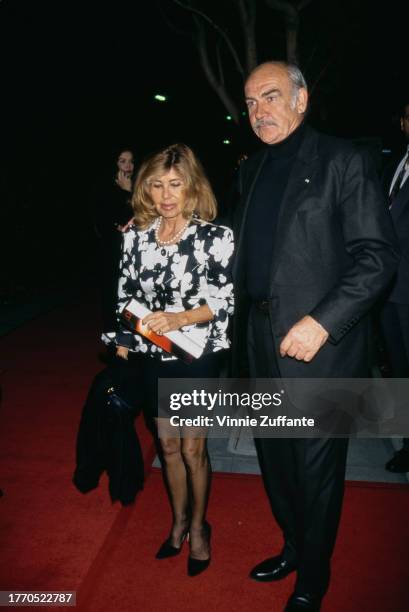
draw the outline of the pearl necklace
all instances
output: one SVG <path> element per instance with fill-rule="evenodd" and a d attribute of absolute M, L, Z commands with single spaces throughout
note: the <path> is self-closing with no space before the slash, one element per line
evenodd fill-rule
<path fill-rule="evenodd" d="M 159 216 L 156 222 L 154 233 L 155 239 L 159 246 L 164 246 L 172 244 L 176 242 L 181 236 L 187 228 L 190 223 L 190 219 L 188 219 L 182 228 L 172 236 L 169 240 L 165 241 L 159 239 L 159 232 L 162 222 L 162 216 Z"/>

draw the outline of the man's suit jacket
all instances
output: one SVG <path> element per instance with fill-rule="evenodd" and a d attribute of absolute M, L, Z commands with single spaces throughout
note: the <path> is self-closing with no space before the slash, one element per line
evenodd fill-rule
<path fill-rule="evenodd" d="M 396 276 L 390 292 L 388 296 L 388 301 L 405 304 L 409 304 L 409 178 L 407 178 L 394 200 L 393 205 L 390 211 L 398 240 L 401 256 Z M 401 156 L 386 168 L 382 178 L 382 182 L 386 196 L 388 196 L 391 184 L 396 170 L 403 156 Z"/>
<path fill-rule="evenodd" d="M 367 159 L 350 144 L 318 133 L 307 127 L 293 166 L 281 206 L 276 235 L 271 237 L 274 243 L 269 287 L 271 332 L 282 377 L 340 377 L 367 376 L 369 368 L 369 351 L 370 329 L 367 313 L 392 280 L 398 263 L 396 239 L 392 224 L 378 180 Z M 234 213 L 233 224 L 236 243 L 236 255 L 233 273 L 237 300 L 233 334 L 232 355 L 233 361 L 232 374 L 238 376 L 246 374 L 246 336 L 249 302 L 245 289 L 244 235 L 246 231 L 246 216 L 255 184 L 266 159 L 267 151 L 263 149 L 240 165 L 240 185 L 241 199 Z M 279 345 L 291 326 L 308 313 L 330 333 L 330 338 L 309 364 L 278 355 Z"/>

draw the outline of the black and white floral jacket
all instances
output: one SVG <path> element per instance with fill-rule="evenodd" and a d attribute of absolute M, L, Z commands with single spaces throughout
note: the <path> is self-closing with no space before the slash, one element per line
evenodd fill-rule
<path fill-rule="evenodd" d="M 230 347 L 227 332 L 229 317 L 233 314 L 234 304 L 231 268 L 234 247 L 232 231 L 226 227 L 194 219 L 185 231 L 177 244 L 164 246 L 159 246 L 155 239 L 154 224 L 144 230 L 138 230 L 132 226 L 124 235 L 118 294 L 118 316 L 130 298 L 134 297 L 152 311 L 161 310 L 169 312 L 178 312 L 195 308 L 207 303 L 214 315 L 212 321 L 183 327 L 182 331 L 205 348 L 203 353 L 209 353 Z M 135 352 L 150 353 L 161 353 L 163 350 L 142 337 L 121 327 L 119 332 L 104 333 L 103 339 L 106 343 L 113 342 Z"/>

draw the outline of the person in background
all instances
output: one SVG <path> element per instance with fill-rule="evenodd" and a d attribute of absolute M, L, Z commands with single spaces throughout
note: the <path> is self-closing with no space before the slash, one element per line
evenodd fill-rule
<path fill-rule="evenodd" d="M 133 216 L 133 210 L 130 202 L 132 193 L 134 170 L 134 155 L 132 150 L 127 147 L 119 150 L 115 156 L 114 172 L 111 181 L 100 192 L 97 197 L 96 209 L 94 213 L 94 227 L 99 243 L 99 255 L 97 263 L 101 287 L 103 331 L 114 331 L 117 325 L 116 316 L 117 291 L 119 276 L 119 263 L 121 251 L 122 235 Z"/>
<path fill-rule="evenodd" d="M 389 208 L 401 251 L 401 258 L 395 280 L 380 313 L 381 329 L 387 358 L 391 376 L 395 378 L 407 378 L 409 374 L 409 100 L 402 107 L 400 119 L 400 127 L 405 140 L 405 152 L 397 161 L 386 168 L 383 177 L 383 182 L 388 200 Z M 409 438 L 404 437 L 403 445 L 386 464 L 386 469 L 392 473 L 409 472 Z"/>
<path fill-rule="evenodd" d="M 231 229 L 211 223 L 217 213 L 215 197 L 200 163 L 190 148 L 183 144 L 175 144 L 152 156 L 143 163 L 137 177 L 132 200 L 135 214 L 134 223 L 124 235 L 119 288 L 119 313 L 131 298 L 135 298 L 152 312 L 142 320 L 148 329 L 159 335 L 175 330 L 181 330 L 204 349 L 202 355 L 189 364 L 167 353 L 144 337 L 121 327 L 116 334 L 106 334 L 117 346 L 117 355 L 124 359 L 135 357 L 135 381 L 142 389 L 144 411 L 158 423 L 157 383 L 159 378 L 218 378 L 225 360 L 229 342 L 227 334 L 229 320 L 233 312 L 233 289 L 231 277 L 231 267 L 233 252 L 233 237 Z M 205 570 L 210 562 L 210 527 L 205 518 L 210 485 L 210 467 L 205 432 L 191 428 L 182 432 L 178 429 L 160 437 L 163 459 L 163 467 L 168 487 L 173 518 L 170 534 L 157 551 L 156 558 L 161 559 L 176 556 L 181 550 L 183 542 L 189 537 L 188 576 L 195 576 Z"/>

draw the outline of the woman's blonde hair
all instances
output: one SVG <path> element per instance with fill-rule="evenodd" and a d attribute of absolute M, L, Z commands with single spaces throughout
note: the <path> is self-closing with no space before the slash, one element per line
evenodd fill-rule
<path fill-rule="evenodd" d="M 150 184 L 153 179 L 161 177 L 172 169 L 180 176 L 184 183 L 185 205 L 183 212 L 185 218 L 191 217 L 195 212 L 202 220 L 211 221 L 217 216 L 217 204 L 214 194 L 200 162 L 189 147 L 184 144 L 174 144 L 145 160 L 138 173 L 134 188 L 132 199 L 132 204 L 135 214 L 134 220 L 139 229 L 146 229 L 158 216 L 149 192 Z"/>

